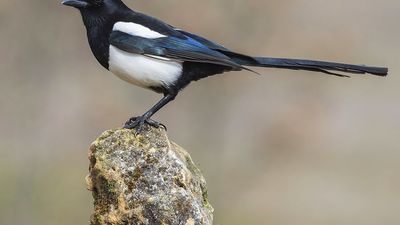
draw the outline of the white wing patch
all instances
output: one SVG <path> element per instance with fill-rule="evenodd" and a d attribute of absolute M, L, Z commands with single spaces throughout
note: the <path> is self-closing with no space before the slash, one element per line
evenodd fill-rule
<path fill-rule="evenodd" d="M 122 79 L 128 82 L 144 88 L 170 86 L 176 82 L 182 73 L 182 62 L 172 60 L 168 60 L 159 59 L 138 54 L 134 54 L 123 51 L 110 44 L 109 67 L 110 71 Z"/>
<path fill-rule="evenodd" d="M 166 58 L 161 56 L 157 56 L 148 54 L 143 54 L 146 56 L 156 59 L 167 61 L 171 61 L 173 59 Z"/>
<path fill-rule="evenodd" d="M 120 31 L 131 35 L 138 36 L 145 38 L 155 39 L 156 38 L 166 37 L 166 36 L 150 29 L 142 25 L 131 22 L 116 22 L 113 27 L 113 31 Z"/>

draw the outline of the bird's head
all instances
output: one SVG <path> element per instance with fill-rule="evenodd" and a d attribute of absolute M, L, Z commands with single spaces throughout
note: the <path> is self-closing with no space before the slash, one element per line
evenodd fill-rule
<path fill-rule="evenodd" d="M 101 13 L 100 12 L 108 11 L 122 7 L 126 7 L 125 6 L 121 0 L 65 0 L 61 3 L 64 5 L 73 7 L 78 9 L 81 11 L 89 11 Z"/>
<path fill-rule="evenodd" d="M 117 16 L 115 15 L 121 14 L 125 11 L 130 9 L 120 0 L 65 0 L 61 3 L 64 5 L 73 7 L 80 10 L 81 13 L 86 26 L 95 24 L 105 20 L 108 18 L 113 18 Z"/>

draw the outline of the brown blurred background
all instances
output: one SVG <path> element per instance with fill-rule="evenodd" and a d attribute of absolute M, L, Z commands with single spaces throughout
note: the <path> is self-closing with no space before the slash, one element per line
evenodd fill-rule
<path fill-rule="evenodd" d="M 125 0 L 131 7 L 162 19 L 176 26 L 205 36 L 235 50 L 250 54 L 338 61 L 350 63 L 389 66 L 391 70 L 389 78 L 354 76 L 351 80 L 307 72 L 285 71 L 273 69 L 257 69 L 264 76 L 257 76 L 247 72 L 224 74 L 194 83 L 155 117 L 168 126 L 170 137 L 188 150 L 207 177 L 211 202 L 215 208 L 215 225 L 378 225 L 400 225 L 400 65 L 398 61 L 400 52 L 400 2 L 396 0 L 248 0 L 185 0 Z M 129 116 L 141 114 L 160 98 L 157 94 L 126 84 L 100 67 L 89 50 L 83 25 L 77 10 L 62 6 L 58 0 L 29 1 L 25 0 L 0 1 L 0 225 L 86 225 L 92 209 L 91 193 L 85 190 L 84 178 L 88 168 L 87 149 L 90 143 L 105 130 L 120 126 Z"/>

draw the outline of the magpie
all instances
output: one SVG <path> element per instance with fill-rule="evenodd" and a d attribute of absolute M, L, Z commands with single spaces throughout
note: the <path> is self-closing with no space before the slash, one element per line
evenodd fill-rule
<path fill-rule="evenodd" d="M 159 128 L 161 124 L 151 119 L 154 114 L 167 104 L 175 99 L 178 93 L 190 83 L 210 76 L 230 71 L 246 70 L 256 73 L 251 67 L 265 67 L 318 72 L 341 77 L 347 77 L 351 74 L 370 74 L 380 76 L 387 76 L 388 68 L 308 60 L 260 57 L 254 57 L 232 51 L 221 45 L 189 32 L 177 28 L 155 18 L 130 9 L 120 0 L 64 0 L 62 4 L 79 9 L 85 26 L 90 47 L 95 57 L 102 66 L 123 80 L 135 85 L 152 90 L 163 95 L 162 99 L 149 110 L 141 116 L 132 118 L 126 122 L 124 128 L 140 130 L 145 123 Z"/>

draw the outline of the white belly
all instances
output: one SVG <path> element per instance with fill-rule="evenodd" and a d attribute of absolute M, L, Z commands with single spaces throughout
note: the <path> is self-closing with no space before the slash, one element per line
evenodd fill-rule
<path fill-rule="evenodd" d="M 155 87 L 166 87 L 170 86 L 176 82 L 182 72 L 182 63 L 177 61 L 158 59 L 142 55 L 129 53 L 121 50 L 111 45 L 110 44 L 109 59 L 109 70 L 120 78 L 128 82 L 144 88 Z"/>

